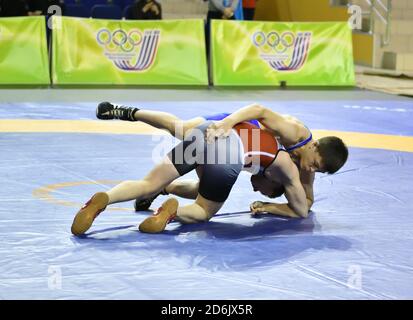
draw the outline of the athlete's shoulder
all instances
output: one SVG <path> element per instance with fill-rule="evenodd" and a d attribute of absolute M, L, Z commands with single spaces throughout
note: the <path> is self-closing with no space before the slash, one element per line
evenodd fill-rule
<path fill-rule="evenodd" d="M 284 182 L 293 180 L 295 178 L 299 178 L 299 174 L 298 170 L 296 166 L 292 160 L 289 154 L 283 150 L 279 150 L 276 158 L 270 166 L 265 170 L 265 174 L 270 178 L 270 176 L 275 176 Z"/>
<path fill-rule="evenodd" d="M 287 114 L 282 114 L 282 115 L 284 119 L 292 122 L 298 125 L 300 125 L 304 126 L 303 122 L 297 118 L 291 115 Z"/>

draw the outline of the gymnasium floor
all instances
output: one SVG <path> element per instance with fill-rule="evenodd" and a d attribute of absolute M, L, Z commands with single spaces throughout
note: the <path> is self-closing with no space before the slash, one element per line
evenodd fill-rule
<path fill-rule="evenodd" d="M 0 299 L 412 299 L 413 293 L 413 99 L 357 90 L 320 91 L 314 90 L 200 90 L 123 89 L 116 90 L 36 89 L 2 89 L 0 95 Z M 252 217 L 247 213 L 250 202 L 266 199 L 251 190 L 247 173 L 241 175 L 222 211 L 208 223 L 188 226 L 171 223 L 164 234 L 152 235 L 139 233 L 136 226 L 152 212 L 134 213 L 131 202 L 116 205 L 99 216 L 88 235 L 82 238 L 72 237 L 69 227 L 77 210 L 96 191 L 105 190 L 121 180 L 141 178 L 153 165 L 153 158 L 162 155 L 176 142 L 167 135 L 142 124 L 95 120 L 96 103 L 107 100 L 151 109 L 171 112 L 185 119 L 201 115 L 232 111 L 251 102 L 259 102 L 279 112 L 291 114 L 305 122 L 317 137 L 332 134 L 340 135 L 350 146 L 349 160 L 343 169 L 333 176 L 318 174 L 315 185 L 315 202 L 311 216 L 305 220 L 288 220 L 270 216 Z M 155 209 L 165 198 L 159 197 L 154 204 Z"/>

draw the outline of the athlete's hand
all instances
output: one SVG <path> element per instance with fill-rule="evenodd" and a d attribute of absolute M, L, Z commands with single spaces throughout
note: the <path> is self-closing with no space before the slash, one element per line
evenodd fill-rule
<path fill-rule="evenodd" d="M 264 206 L 265 206 L 265 203 L 261 201 L 255 201 L 250 205 L 251 215 L 254 216 L 258 214 L 266 213 Z"/>
<path fill-rule="evenodd" d="M 211 143 L 215 141 L 215 139 L 221 138 L 225 138 L 229 136 L 231 132 L 232 128 L 227 126 L 224 121 L 218 121 L 213 123 L 207 128 L 206 133 L 206 139 L 208 143 Z"/>

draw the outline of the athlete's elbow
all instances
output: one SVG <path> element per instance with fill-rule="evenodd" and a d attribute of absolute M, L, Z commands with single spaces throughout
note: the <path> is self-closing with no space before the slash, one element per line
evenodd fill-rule
<path fill-rule="evenodd" d="M 314 200 L 312 199 L 307 198 L 308 211 L 309 210 L 310 210 L 314 202 Z"/>
<path fill-rule="evenodd" d="M 258 103 L 252 103 L 254 104 L 250 104 L 252 105 L 250 106 L 254 114 L 255 114 L 259 117 L 262 117 L 266 109 L 265 107 Z"/>
<path fill-rule="evenodd" d="M 299 218 L 303 219 L 307 218 L 309 213 L 309 209 L 306 207 L 301 207 L 303 208 L 298 208 L 295 210 L 297 215 L 298 215 Z"/>

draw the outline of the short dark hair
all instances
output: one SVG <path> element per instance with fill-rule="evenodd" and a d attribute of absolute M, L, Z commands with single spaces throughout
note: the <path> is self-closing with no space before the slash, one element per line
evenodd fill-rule
<path fill-rule="evenodd" d="M 274 188 L 273 192 L 270 197 L 271 198 L 277 198 L 281 196 L 285 193 L 285 189 L 284 186 L 281 185 L 281 186 Z"/>
<path fill-rule="evenodd" d="M 348 156 L 348 148 L 340 138 L 333 136 L 328 136 L 318 140 L 318 151 L 322 159 L 323 168 L 327 173 L 332 174 L 336 172 L 344 165 L 347 160 Z"/>

